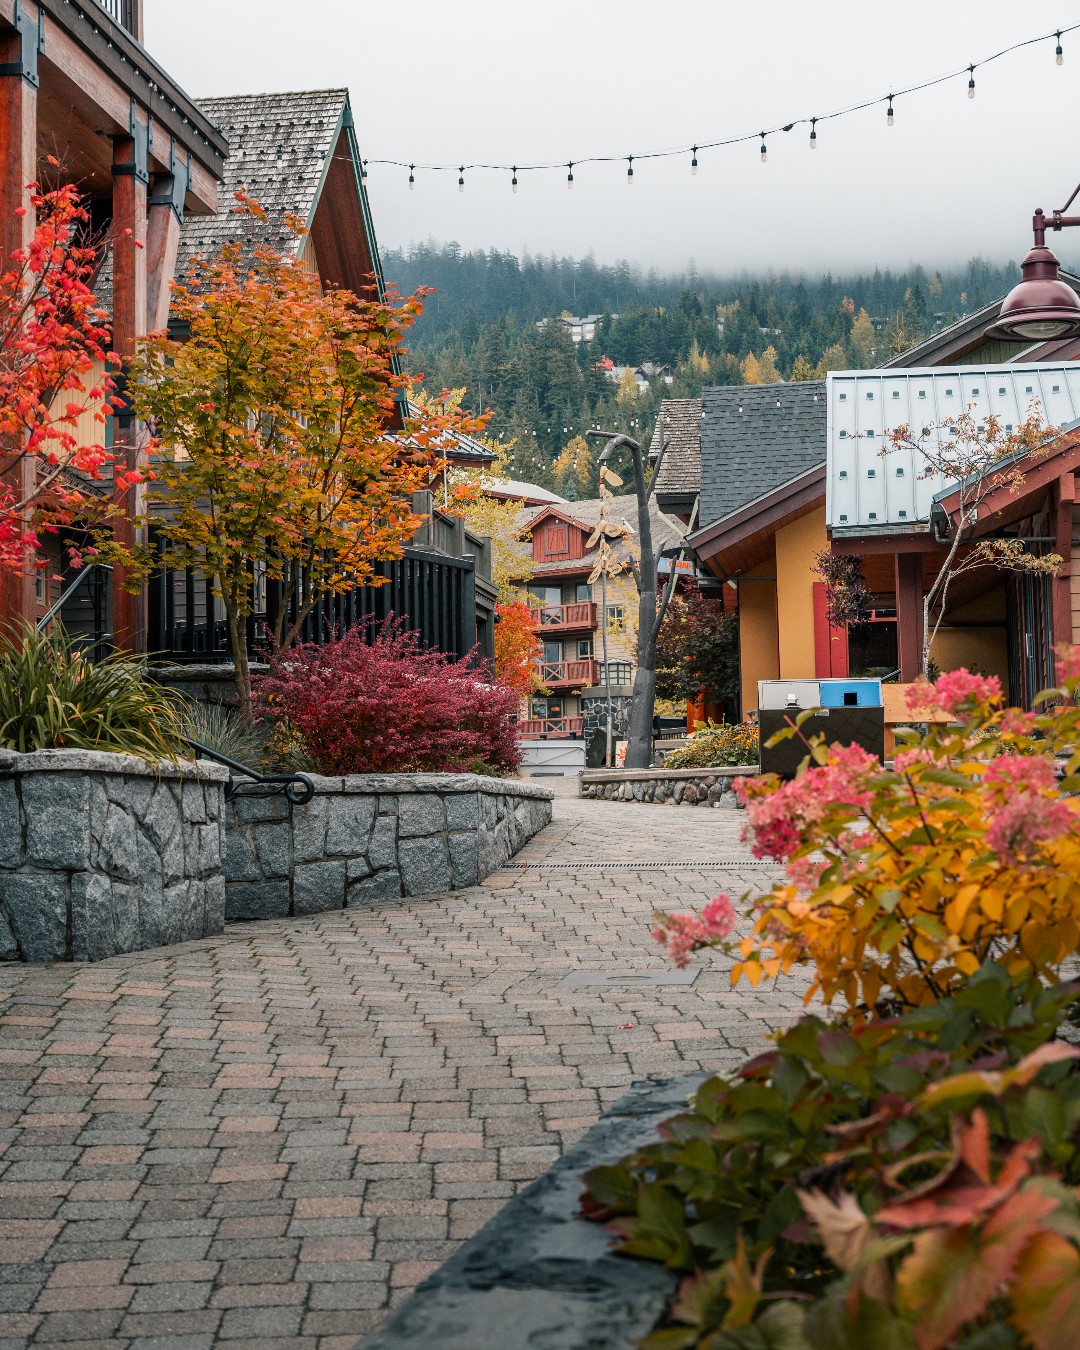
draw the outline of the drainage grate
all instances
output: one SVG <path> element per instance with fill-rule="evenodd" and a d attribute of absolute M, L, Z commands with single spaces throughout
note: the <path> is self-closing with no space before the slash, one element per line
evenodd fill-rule
<path fill-rule="evenodd" d="M 653 986 L 687 986 L 693 984 L 699 973 L 699 969 L 676 970 L 650 972 L 579 970 L 568 975 L 558 982 L 557 987 L 566 988 L 626 985 Z"/>
<path fill-rule="evenodd" d="M 564 862 L 506 862 L 500 870 L 532 870 L 539 869 L 561 871 L 639 870 L 751 870 L 776 869 L 778 865 L 754 860 L 732 859 L 708 860 L 680 859 L 667 861 L 636 861 Z"/>

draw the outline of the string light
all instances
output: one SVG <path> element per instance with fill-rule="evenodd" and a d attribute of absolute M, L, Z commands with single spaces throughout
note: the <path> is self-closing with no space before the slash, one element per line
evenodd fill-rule
<path fill-rule="evenodd" d="M 518 182 L 516 166 L 512 166 L 512 190 L 515 194 L 518 189 Z"/>
<path fill-rule="evenodd" d="M 991 63 L 1028 47 L 1055 39 L 1055 60 L 1058 65 L 1064 64 L 1062 41 L 1063 36 L 1080 30 L 1080 21 L 1063 28 L 1018 41 L 974 62 L 880 96 L 840 107 L 822 116 L 804 117 L 754 133 L 746 132 L 684 147 L 652 151 L 639 155 L 595 155 L 581 161 L 539 162 L 522 166 L 522 170 L 549 170 L 567 167 L 567 187 L 572 189 L 575 164 L 588 163 L 597 164 L 627 162 L 627 186 L 632 186 L 634 174 L 633 163 L 635 159 L 660 159 L 691 153 L 691 174 L 697 171 L 700 151 L 721 148 L 758 140 L 762 164 L 767 162 L 767 138 L 782 131 L 789 131 L 797 125 L 810 125 L 810 147 L 817 148 L 816 121 L 831 121 L 885 103 L 887 126 L 894 126 L 894 104 L 896 99 L 905 95 L 925 91 L 956 79 L 966 71 L 968 75 L 968 97 L 975 98 L 975 71 L 977 66 Z M 446 163 L 424 163 L 419 166 L 421 171 L 449 171 L 457 167 L 459 191 L 464 191 L 464 174 L 466 169 L 512 171 L 512 179 L 518 176 L 517 166 L 484 162 L 456 166 Z M 409 188 L 414 188 L 417 164 L 385 157 L 361 160 L 361 177 L 367 179 L 370 164 L 407 168 L 409 172 Z"/>
<path fill-rule="evenodd" d="M 410 163 L 409 167 L 410 171 L 408 181 L 409 190 L 411 191 L 415 189 L 415 178 L 414 173 L 415 165 Z"/>
<path fill-rule="evenodd" d="M 361 177 L 362 181 L 367 179 L 368 175 L 367 170 L 367 160 L 361 160 Z"/>

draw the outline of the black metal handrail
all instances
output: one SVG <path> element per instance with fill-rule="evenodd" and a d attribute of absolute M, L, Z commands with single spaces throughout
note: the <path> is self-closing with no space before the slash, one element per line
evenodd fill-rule
<path fill-rule="evenodd" d="M 274 792 L 282 792 L 289 801 L 296 805 L 304 805 L 314 797 L 315 787 L 310 778 L 302 774 L 282 774 L 264 775 L 189 737 L 181 735 L 180 739 L 202 757 L 221 763 L 232 771 L 243 775 L 260 785 L 269 786 L 272 791 L 270 795 Z M 236 783 L 231 776 L 225 792 L 226 800 L 231 800 L 244 785 Z"/>
<path fill-rule="evenodd" d="M 136 0 L 96 0 L 97 5 L 102 9 L 117 23 L 138 40 L 142 38 L 137 29 L 137 11 Z"/>

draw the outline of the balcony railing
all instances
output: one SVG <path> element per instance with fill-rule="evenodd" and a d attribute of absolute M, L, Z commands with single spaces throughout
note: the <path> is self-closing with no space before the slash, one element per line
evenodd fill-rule
<path fill-rule="evenodd" d="M 583 717 L 548 717 L 524 719 L 518 723 L 518 734 L 521 739 L 572 738 L 580 738 L 583 734 Z"/>
<path fill-rule="evenodd" d="M 597 683 L 598 666 L 595 660 L 584 660 L 550 662 L 544 661 L 538 663 L 537 674 L 541 684 L 550 689 L 574 689 L 592 686 Z"/>
<path fill-rule="evenodd" d="M 106 12 L 113 21 L 122 27 L 137 40 L 141 42 L 140 20 L 141 0 L 96 0 L 98 7 Z"/>
<path fill-rule="evenodd" d="M 593 602 L 576 602 L 567 604 L 532 607 L 532 621 L 535 629 L 546 633 L 565 632 L 577 629 L 592 631 L 597 628 L 597 605 Z"/>

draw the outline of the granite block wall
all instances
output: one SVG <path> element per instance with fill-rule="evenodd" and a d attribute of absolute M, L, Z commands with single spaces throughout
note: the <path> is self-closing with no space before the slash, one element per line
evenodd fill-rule
<path fill-rule="evenodd" d="M 22 754 L 0 751 L 0 959 L 34 962 L 87 961 L 220 933 L 224 925 L 225 889 L 223 873 L 225 769 L 210 764 L 152 765 L 136 757 L 89 751 L 57 750 Z"/>
<path fill-rule="evenodd" d="M 226 916 L 230 919 L 262 919 L 356 907 L 399 898 L 439 893 L 474 885 L 502 864 L 551 819 L 551 792 L 534 784 L 469 775 L 420 774 L 416 775 L 361 775 L 338 778 L 311 775 L 316 795 L 302 807 L 246 788 L 233 797 L 226 810 Z"/>

